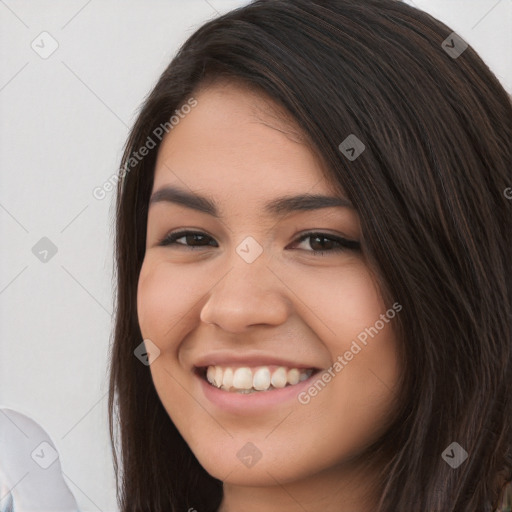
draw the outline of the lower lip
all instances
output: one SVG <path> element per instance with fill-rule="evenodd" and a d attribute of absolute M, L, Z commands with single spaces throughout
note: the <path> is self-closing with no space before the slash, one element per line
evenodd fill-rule
<path fill-rule="evenodd" d="M 257 413 L 271 408 L 280 405 L 294 401 L 298 402 L 298 394 L 311 385 L 312 381 L 317 378 L 318 372 L 312 374 L 309 378 L 294 385 L 268 391 L 262 391 L 245 394 L 225 391 L 210 384 L 196 373 L 195 377 L 200 381 L 201 388 L 204 395 L 207 399 L 220 409 L 227 412 L 240 414 L 251 413 Z"/>

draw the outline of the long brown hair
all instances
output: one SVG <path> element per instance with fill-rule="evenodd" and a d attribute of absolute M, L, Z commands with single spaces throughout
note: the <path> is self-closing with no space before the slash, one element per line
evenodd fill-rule
<path fill-rule="evenodd" d="M 373 449 L 389 455 L 380 480 L 378 512 L 480 512 L 497 510 L 506 484 L 512 480 L 512 201 L 506 191 L 512 186 L 512 105 L 503 87 L 470 45 L 457 56 L 447 50 L 445 39 L 455 48 L 451 29 L 426 13 L 395 0 L 259 0 L 205 23 L 184 43 L 143 104 L 125 146 L 117 194 L 115 246 L 117 290 L 116 317 L 110 372 L 109 419 L 121 511 L 216 511 L 222 498 L 222 484 L 203 469 L 169 418 L 158 397 L 148 368 L 133 355 L 142 340 L 136 309 L 137 282 L 145 251 L 147 212 L 159 139 L 153 134 L 209 79 L 237 80 L 267 95 L 289 113 L 327 165 L 330 179 L 340 185 L 360 215 L 364 253 L 377 275 L 386 302 L 399 301 L 403 308 L 395 322 L 403 370 L 397 419 Z M 338 147 L 352 133 L 365 144 L 365 152 L 350 162 Z M 455 441 L 469 456 L 457 469 L 446 463 L 441 454 Z M 157 146 L 135 163 L 133 156 L 150 138 Z"/>

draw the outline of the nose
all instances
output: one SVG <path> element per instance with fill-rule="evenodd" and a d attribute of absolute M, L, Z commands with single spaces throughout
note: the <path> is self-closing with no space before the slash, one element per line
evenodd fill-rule
<path fill-rule="evenodd" d="M 224 276 L 210 291 L 200 313 L 200 318 L 204 323 L 213 324 L 226 331 L 240 333 L 252 326 L 259 325 L 275 326 L 285 323 L 290 314 L 292 303 L 289 296 L 289 289 L 276 275 L 275 270 L 269 269 L 266 258 L 261 257 L 249 264 L 236 254 L 230 260 L 231 266 Z"/>

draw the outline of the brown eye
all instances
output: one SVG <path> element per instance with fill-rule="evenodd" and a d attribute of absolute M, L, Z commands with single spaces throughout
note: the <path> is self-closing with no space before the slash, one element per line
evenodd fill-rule
<path fill-rule="evenodd" d="M 216 247 L 219 245 L 209 236 L 201 232 L 187 231 L 178 231 L 180 232 L 171 233 L 165 236 L 158 244 L 162 246 L 179 245 L 187 248 L 202 247 L 212 245 Z M 183 238 L 184 242 L 177 242 Z M 213 244 L 209 243 L 213 241 Z"/>
<path fill-rule="evenodd" d="M 299 243 L 309 239 L 309 243 L 307 244 L 312 250 L 304 249 L 304 250 L 321 255 L 329 252 L 333 253 L 343 251 L 348 249 L 351 250 L 360 250 L 360 242 L 343 238 L 325 233 L 315 232 L 311 232 L 303 235 L 296 241 Z"/>

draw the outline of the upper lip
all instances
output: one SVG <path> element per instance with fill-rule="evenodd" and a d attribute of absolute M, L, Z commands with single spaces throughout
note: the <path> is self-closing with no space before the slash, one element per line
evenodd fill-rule
<path fill-rule="evenodd" d="M 228 352 L 213 352 L 199 357 L 194 363 L 194 367 L 199 368 L 211 366 L 232 366 L 241 367 L 246 366 L 250 367 L 275 365 L 289 368 L 306 369 L 320 369 L 320 365 L 310 364 L 268 354 L 257 354 L 250 356 L 238 353 Z"/>

